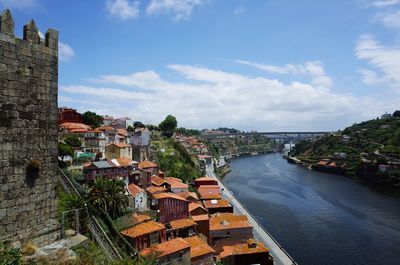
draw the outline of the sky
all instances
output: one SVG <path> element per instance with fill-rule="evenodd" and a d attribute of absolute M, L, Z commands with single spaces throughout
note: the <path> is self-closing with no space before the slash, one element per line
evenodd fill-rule
<path fill-rule="evenodd" d="M 17 37 L 21 37 L 23 25 L 32 17 L 43 34 L 49 27 L 60 31 L 59 56 L 59 106 L 71 107 L 83 112 L 88 110 L 117 117 L 126 116 L 144 123 L 158 124 L 170 113 L 178 119 L 178 126 L 198 129 L 224 127 L 233 127 L 242 130 L 275 131 L 338 130 L 357 122 L 376 118 L 386 112 L 391 113 L 400 108 L 400 0 L 233 0 L 4 0 L 0 0 L 1 9 L 10 8 L 15 21 Z"/>

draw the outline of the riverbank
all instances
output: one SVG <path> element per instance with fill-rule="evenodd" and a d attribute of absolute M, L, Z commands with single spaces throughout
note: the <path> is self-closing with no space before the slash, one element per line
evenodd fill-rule
<path fill-rule="evenodd" d="M 221 189 L 223 198 L 230 201 L 234 209 L 234 212 L 238 214 L 246 215 L 249 221 L 253 227 L 254 235 L 256 240 L 262 242 L 269 248 L 274 260 L 274 265 L 295 265 L 297 264 L 294 260 L 276 240 L 265 229 L 255 218 L 235 197 L 229 190 L 215 174 L 212 167 L 208 167 L 206 170 L 208 176 L 216 178 Z"/>

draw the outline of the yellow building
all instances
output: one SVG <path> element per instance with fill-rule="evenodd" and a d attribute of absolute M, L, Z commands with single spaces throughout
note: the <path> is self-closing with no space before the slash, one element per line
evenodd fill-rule
<path fill-rule="evenodd" d="M 122 143 L 110 143 L 112 144 L 108 144 L 105 149 L 105 155 L 107 160 L 110 160 L 115 158 L 119 158 L 123 157 L 132 159 L 132 148 L 130 145 Z"/>

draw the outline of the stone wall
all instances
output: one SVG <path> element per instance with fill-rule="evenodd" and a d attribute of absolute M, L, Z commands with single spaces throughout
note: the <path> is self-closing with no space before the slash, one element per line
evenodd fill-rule
<path fill-rule="evenodd" d="M 16 38 L 14 34 L 14 22 L 9 9 L 0 14 L 0 241 L 8 241 L 19 245 L 31 242 L 37 245 L 43 245 L 54 241 L 59 235 L 59 225 L 56 218 L 57 206 L 56 186 L 57 182 L 57 146 L 58 130 L 57 126 L 58 114 L 57 104 L 58 82 L 58 32 L 49 28 L 44 39 L 39 38 L 38 30 L 33 20 L 29 21 L 23 28 L 23 39 Z"/>

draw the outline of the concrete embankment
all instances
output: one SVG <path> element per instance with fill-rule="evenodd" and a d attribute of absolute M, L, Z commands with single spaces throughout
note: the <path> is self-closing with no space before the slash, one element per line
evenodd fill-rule
<path fill-rule="evenodd" d="M 234 196 L 216 176 L 214 172 L 212 167 L 206 169 L 208 175 L 216 178 L 222 190 L 223 188 L 222 194 L 223 198 L 229 200 L 233 206 L 234 213 L 240 214 L 248 216 L 249 221 L 253 227 L 254 236 L 256 240 L 262 242 L 269 248 L 271 253 L 274 258 L 274 264 L 279 265 L 295 265 L 297 264 L 276 240 L 272 237 L 252 215 Z"/>

